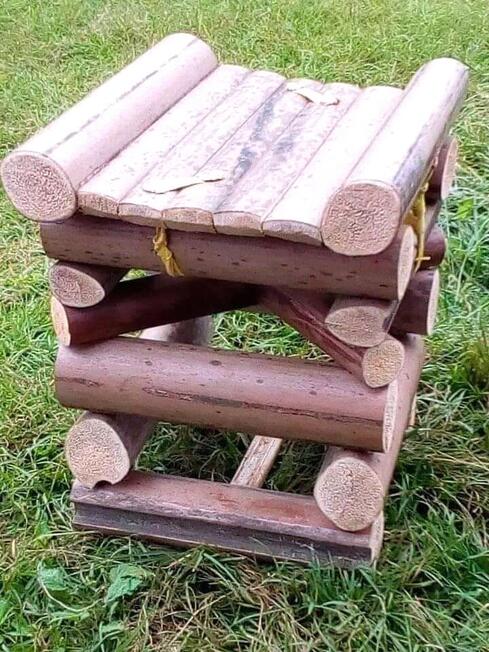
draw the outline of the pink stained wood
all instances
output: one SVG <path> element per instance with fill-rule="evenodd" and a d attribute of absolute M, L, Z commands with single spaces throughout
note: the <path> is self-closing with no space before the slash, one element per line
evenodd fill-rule
<path fill-rule="evenodd" d="M 410 333 L 417 333 L 423 335 L 432 335 L 436 319 L 440 289 L 440 275 L 438 269 L 432 270 L 422 270 L 416 273 L 408 287 L 405 295 L 398 308 L 392 323 L 393 332 Z"/>
<path fill-rule="evenodd" d="M 346 371 L 330 365 L 289 358 L 266 356 L 174 344 L 150 343 L 132 338 L 118 338 L 90 345 L 66 347 L 60 346 L 55 369 L 57 398 L 63 405 L 103 412 L 125 412 L 168 421 L 235 430 L 255 434 L 266 432 L 271 436 L 339 444 L 373 450 L 387 450 L 390 440 L 393 414 L 397 403 L 397 389 L 394 383 L 386 389 L 370 389 Z"/>
<path fill-rule="evenodd" d="M 393 441 L 389 451 L 385 453 L 364 453 L 333 446 L 328 448 L 323 465 L 316 481 L 314 493 L 318 505 L 325 515 L 333 521 L 337 527 L 350 531 L 362 530 L 375 521 L 384 506 L 384 499 L 391 481 L 405 432 L 408 426 L 425 355 L 425 349 L 422 338 L 418 336 L 409 336 L 402 339 L 406 352 L 406 360 L 398 379 L 400 395 L 396 417 Z"/>
<path fill-rule="evenodd" d="M 78 194 L 79 208 L 87 214 L 117 216 L 120 202 L 152 168 L 159 164 L 179 142 L 185 138 L 189 132 L 202 122 L 223 100 L 235 90 L 249 72 L 246 68 L 232 65 L 220 65 L 212 72 L 115 157 L 105 166 L 80 187 Z"/>
<path fill-rule="evenodd" d="M 363 532 L 353 534 L 343 532 L 334 526 L 320 511 L 311 497 L 206 481 L 147 473 L 133 472 L 122 482 L 112 487 L 105 486 L 88 490 L 78 483 L 73 484 L 71 498 L 75 506 L 75 527 L 100 531 L 109 534 L 126 534 L 140 536 L 157 542 L 180 546 L 208 545 L 221 549 L 268 559 L 285 559 L 304 562 L 334 563 L 343 566 L 371 563 L 380 552 L 383 529 L 382 519 Z"/>
<path fill-rule="evenodd" d="M 404 275 L 399 273 L 404 257 L 411 267 L 414 259 L 414 242 L 405 241 L 403 234 L 379 256 L 350 258 L 335 254 L 326 249 L 272 238 L 253 238 L 168 230 L 169 245 L 184 275 L 271 285 L 278 285 L 350 295 L 359 295 L 390 299 L 396 298 L 404 293 Z M 153 247 L 154 229 L 147 227 L 82 215 L 61 223 L 46 223 L 41 226 L 41 237 L 44 250 L 49 257 L 69 261 L 163 272 L 163 266 Z"/>
<path fill-rule="evenodd" d="M 286 288 L 266 287 L 260 299 L 260 303 L 299 332 L 309 341 L 317 346 L 326 353 L 340 366 L 344 368 L 371 387 L 380 387 L 390 384 L 397 376 L 404 361 L 404 351 L 401 343 L 394 339 L 387 337 L 375 347 L 363 348 L 346 344 L 328 329 L 325 322 L 334 300 L 332 296 L 324 296 L 318 293 Z"/>
<path fill-rule="evenodd" d="M 125 281 L 119 284 L 105 300 L 89 308 L 80 309 L 64 306 L 53 298 L 51 305 L 51 314 L 55 332 L 60 342 L 66 345 L 84 344 L 113 337 L 121 334 L 210 315 L 220 312 L 242 308 L 256 303 L 258 295 L 258 288 L 252 285 L 195 278 L 172 278 L 163 273 Z"/>
<path fill-rule="evenodd" d="M 233 135 L 277 90 L 285 79 L 276 73 L 259 71 L 249 74 L 232 94 L 226 98 L 208 115 L 206 120 L 190 131 L 175 150 L 145 176 L 135 188 L 124 198 L 119 207 L 119 214 L 121 218 L 134 223 L 154 225 L 162 222 L 163 211 L 170 206 L 175 196 L 176 192 L 166 192 L 159 194 L 145 190 L 145 188 L 152 188 L 177 178 L 194 176 L 219 148 L 223 146 Z M 188 230 L 213 231 L 212 216 L 205 213 L 189 215 L 187 220 L 172 221 L 173 227 Z"/>
<path fill-rule="evenodd" d="M 237 183 L 214 211 L 214 225 L 217 232 L 234 235 L 262 235 L 261 223 L 263 216 L 267 215 L 299 174 L 360 92 L 360 88 L 348 84 L 333 83 L 324 85 L 320 93 L 323 102 L 309 102 L 281 136 L 277 139 L 255 165 Z"/>
<path fill-rule="evenodd" d="M 458 153 L 458 140 L 454 137 L 448 137 L 441 147 L 436 158 L 436 164 L 430 177 L 427 195 L 430 199 L 434 198 L 444 200 L 448 197 L 456 176 L 456 172 Z"/>
<path fill-rule="evenodd" d="M 398 102 L 402 94 L 398 88 L 378 86 L 365 89 L 352 104 L 292 185 L 287 190 L 281 199 L 263 220 L 262 229 L 265 234 L 295 241 L 322 245 L 320 229 L 322 217 L 325 206 L 333 194 L 341 185 L 366 149 Z"/>
<path fill-rule="evenodd" d="M 468 82 L 468 68 L 455 59 L 441 58 L 428 62 L 416 73 L 407 87 L 397 107 L 343 184 L 329 199 L 324 211 L 321 228 L 322 238 L 325 245 L 337 252 L 346 255 L 370 255 L 381 251 L 388 246 L 421 188 L 435 159 L 437 152 L 458 112 L 464 97 Z"/>
<path fill-rule="evenodd" d="M 447 244 L 445 236 L 442 229 L 439 225 L 435 225 L 432 230 L 427 239 L 425 245 L 424 255 L 426 259 L 422 261 L 420 269 L 425 269 L 433 267 L 438 267 L 443 261 L 446 254 Z"/>
<path fill-rule="evenodd" d="M 2 181 L 9 197 L 17 209 L 29 218 L 40 221 L 65 219 L 75 212 L 77 205 L 76 191 L 82 182 L 142 132 L 217 66 L 217 60 L 211 49 L 202 41 L 190 34 L 172 34 L 161 41 L 101 85 L 14 151 L 4 160 L 1 170 Z"/>
<path fill-rule="evenodd" d="M 290 133 L 290 125 L 298 115 L 308 111 L 311 104 L 304 96 L 289 90 L 289 84 L 300 83 L 308 88 L 318 92 L 322 87 L 321 83 L 308 80 L 295 80 L 283 86 L 269 98 L 263 104 L 204 165 L 198 173 L 205 175 L 217 169 L 224 178 L 213 183 L 206 183 L 193 186 L 175 193 L 170 205 L 163 213 L 163 220 L 170 226 L 183 219 L 195 209 L 195 213 L 208 212 L 216 228 L 213 213 L 232 191 L 237 182 L 252 171 L 265 153 L 283 133 Z M 273 186 L 268 190 L 273 193 Z M 235 234 L 239 234 L 238 228 Z"/>
<path fill-rule="evenodd" d="M 135 463 L 140 452 L 155 426 L 155 421 L 141 416 L 124 414 L 106 414 L 85 412 L 72 427 L 69 431 L 65 443 L 65 455 L 71 471 L 76 479 L 85 486 L 92 487 L 101 482 L 117 483 L 125 477 Z M 143 331 L 140 337 L 149 340 L 205 345 L 209 342 L 212 332 L 212 320 L 208 317 L 176 323 L 160 327 L 150 328 Z"/>

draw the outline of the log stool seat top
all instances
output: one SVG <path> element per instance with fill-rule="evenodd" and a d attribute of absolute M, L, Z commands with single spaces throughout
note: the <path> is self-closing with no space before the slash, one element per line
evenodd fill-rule
<path fill-rule="evenodd" d="M 390 86 L 359 87 L 351 84 L 323 82 L 301 79 L 288 80 L 278 73 L 219 63 L 208 45 L 188 34 L 170 35 L 96 89 L 6 158 L 2 167 L 2 180 L 12 201 L 24 215 L 43 222 L 70 218 L 76 211 L 148 226 L 240 236 L 268 236 L 314 245 L 325 245 L 339 254 L 366 255 L 383 251 L 392 241 L 427 178 L 462 101 L 467 82 L 467 67 L 453 59 L 436 59 L 422 66 L 404 90 Z"/>

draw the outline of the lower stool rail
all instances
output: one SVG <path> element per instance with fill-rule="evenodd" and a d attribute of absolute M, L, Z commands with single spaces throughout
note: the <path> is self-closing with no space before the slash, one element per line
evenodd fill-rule
<path fill-rule="evenodd" d="M 349 566 L 372 562 L 378 555 L 382 543 L 383 519 L 382 514 L 372 526 L 356 533 L 341 531 L 321 513 L 312 497 L 230 484 L 133 471 L 120 484 L 87 489 L 75 480 L 71 494 L 75 509 L 74 524 L 79 528 L 95 530 L 105 533 L 132 535 L 159 542 L 186 547 L 201 544 L 261 558 L 326 563 Z"/>

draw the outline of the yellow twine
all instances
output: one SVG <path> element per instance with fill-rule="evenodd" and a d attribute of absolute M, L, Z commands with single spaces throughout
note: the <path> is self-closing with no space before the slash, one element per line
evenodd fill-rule
<path fill-rule="evenodd" d="M 415 260 L 415 271 L 419 270 L 422 261 L 429 260 L 429 256 L 424 255 L 426 228 L 426 201 L 425 197 L 429 184 L 428 179 L 419 192 L 405 220 L 405 223 L 412 226 L 417 236 L 417 252 Z"/>
<path fill-rule="evenodd" d="M 184 275 L 175 259 L 173 254 L 168 245 L 168 240 L 165 227 L 163 226 L 158 226 L 153 240 L 154 252 L 159 256 L 164 265 L 166 272 L 169 276 L 175 277 Z"/>

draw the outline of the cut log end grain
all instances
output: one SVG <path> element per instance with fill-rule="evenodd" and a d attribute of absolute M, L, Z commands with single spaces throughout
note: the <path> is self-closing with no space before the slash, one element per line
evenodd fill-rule
<path fill-rule="evenodd" d="M 343 458 L 339 458 L 331 464 L 324 466 L 315 484 L 314 491 L 314 496 L 320 509 L 336 526 L 348 531 L 359 531 L 369 526 L 383 508 L 384 488 L 376 473 L 362 459 L 354 457 L 351 452 Z"/>
<path fill-rule="evenodd" d="M 71 472 L 83 485 L 92 488 L 99 482 L 103 481 L 114 484 L 122 480 L 130 470 L 132 464 L 127 450 L 118 432 L 110 418 L 103 415 L 94 414 L 82 418 L 71 428 L 65 443 L 65 453 Z"/>
<path fill-rule="evenodd" d="M 339 528 L 350 531 L 357 531 L 368 527 L 382 510 L 383 501 L 393 474 L 396 462 L 406 428 L 410 425 L 417 387 L 424 360 L 424 347 L 422 338 L 418 336 L 408 336 L 403 341 L 406 351 L 406 360 L 397 381 L 399 396 L 391 445 L 386 453 L 369 453 L 332 446 L 328 448 L 315 485 L 314 494 L 317 504 L 326 516 Z"/>
<path fill-rule="evenodd" d="M 65 309 L 62 303 L 54 296 L 51 299 L 51 318 L 56 336 L 59 342 L 66 346 L 69 346 L 71 342 L 71 336 L 69 327 L 69 323 Z"/>
<path fill-rule="evenodd" d="M 404 231 L 401 243 L 397 273 L 398 280 L 397 284 L 398 290 L 398 298 L 401 299 L 405 292 L 411 277 L 416 254 L 417 238 L 413 229 L 409 226 L 404 228 Z"/>
<path fill-rule="evenodd" d="M 321 229 L 322 239 L 325 245 L 337 253 L 355 256 L 370 255 L 382 252 L 392 241 L 398 229 L 400 219 L 401 204 L 399 196 L 393 188 L 380 183 L 364 182 L 357 182 L 341 189 L 337 192 L 329 203 L 324 214 Z"/>
<path fill-rule="evenodd" d="M 277 219 L 277 220 L 270 219 L 263 222 L 263 230 L 265 235 L 273 237 L 277 237 L 295 242 L 317 246 L 321 246 L 321 236 L 319 230 L 316 226 L 299 221 Z"/>
<path fill-rule="evenodd" d="M 379 345 L 384 341 L 386 332 L 385 324 L 389 307 L 389 303 L 382 300 L 354 298 L 350 297 L 339 297 L 334 302 L 325 320 L 328 330 L 345 343 L 362 347 L 370 347 Z"/>
<path fill-rule="evenodd" d="M 49 271 L 50 290 L 61 303 L 74 307 L 84 307 L 94 305 L 100 302 L 104 298 L 105 293 L 103 288 L 97 280 L 70 266 L 62 265 L 53 265 Z"/>
<path fill-rule="evenodd" d="M 20 150 L 12 153 L 4 160 L 1 169 L 1 178 L 6 191 L 15 208 L 25 216 L 36 221 L 57 221 L 67 219 L 75 212 L 77 203 L 76 192 L 68 176 L 61 167 L 52 160 L 39 153 Z"/>
<path fill-rule="evenodd" d="M 234 211 L 219 211 L 214 214 L 213 220 L 216 232 L 222 234 L 236 236 L 261 236 L 262 234 L 260 217 L 254 213 Z"/>
<path fill-rule="evenodd" d="M 135 462 L 146 440 L 150 435 L 155 424 L 151 419 L 122 413 L 113 415 L 85 412 L 70 430 L 65 441 L 65 452 L 68 465 L 73 474 L 84 486 L 93 487 L 100 482 L 118 483 L 126 476 Z M 212 333 L 212 318 L 205 317 L 144 330 L 140 337 L 146 340 L 187 343 L 204 345 L 209 343 Z"/>
<path fill-rule="evenodd" d="M 405 357 L 404 348 L 401 342 L 394 338 L 388 337 L 378 345 L 371 347 L 366 350 L 362 360 L 362 367 L 363 377 L 367 385 L 374 388 L 385 386 L 395 379 L 403 366 Z"/>
<path fill-rule="evenodd" d="M 215 228 L 213 222 L 213 216 L 212 212 L 196 208 L 189 208 L 181 207 L 179 208 L 172 208 L 162 211 L 162 220 L 167 227 L 176 230 L 215 233 Z"/>
<path fill-rule="evenodd" d="M 51 266 L 49 273 L 49 283 L 52 294 L 62 303 L 67 306 L 79 308 L 91 307 L 101 302 L 127 271 L 107 267 L 58 262 Z"/>

